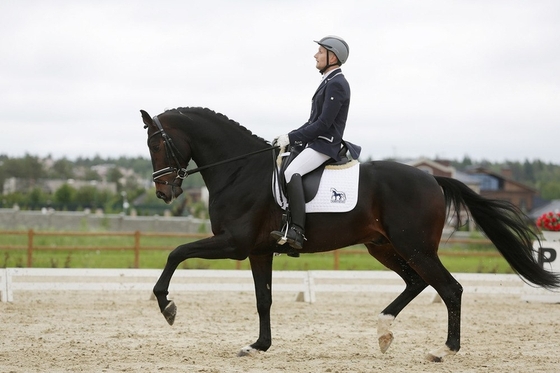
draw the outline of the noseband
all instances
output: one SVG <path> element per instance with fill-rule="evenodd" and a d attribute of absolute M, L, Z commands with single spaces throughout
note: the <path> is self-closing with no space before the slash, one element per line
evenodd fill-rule
<path fill-rule="evenodd" d="M 188 161 L 185 167 L 182 167 L 180 161 L 184 161 L 184 159 L 172 140 L 164 130 L 157 116 L 152 119 L 158 128 L 158 131 L 152 134 L 149 138 L 161 133 L 164 143 L 167 160 L 171 160 L 175 163 L 176 167 L 169 166 L 165 168 L 153 172 L 152 177 L 153 181 L 160 184 L 176 186 L 180 186 L 181 182 L 190 174 L 187 171 Z M 167 181 L 160 180 L 160 177 L 175 173 L 176 177 L 172 184 Z M 176 184 L 177 179 L 181 180 Z"/>
<path fill-rule="evenodd" d="M 165 147 L 167 160 L 173 160 L 176 166 L 175 168 L 170 166 L 153 172 L 152 177 L 153 181 L 160 184 L 176 186 L 180 186 L 182 182 L 187 176 L 201 171 L 208 168 L 227 163 L 260 153 L 277 149 L 279 149 L 279 146 L 272 146 L 249 153 L 193 169 L 187 171 L 188 164 L 171 139 L 164 130 L 157 116 L 153 118 L 153 120 L 159 130 L 149 136 L 148 140 L 157 134 L 161 134 Z M 172 183 L 160 179 L 161 177 L 175 173 L 176 177 Z M 181 167 L 181 162 L 186 163 L 186 167 Z M 175 182 L 179 179 L 178 183 Z"/>

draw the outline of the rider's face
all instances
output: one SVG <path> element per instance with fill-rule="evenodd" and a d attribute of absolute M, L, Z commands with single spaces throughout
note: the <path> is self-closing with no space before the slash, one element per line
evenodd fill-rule
<path fill-rule="evenodd" d="M 335 68 L 337 63 L 337 57 L 333 52 L 329 53 L 323 46 L 319 46 L 318 52 L 316 53 L 314 57 L 316 60 L 316 68 L 320 71 L 324 69 L 327 65 L 331 65 L 328 70 L 324 72 L 329 71 Z"/>
<path fill-rule="evenodd" d="M 316 69 L 321 70 L 327 66 L 327 51 L 324 47 L 320 46 L 319 47 L 318 52 L 313 56 L 316 60 Z"/>

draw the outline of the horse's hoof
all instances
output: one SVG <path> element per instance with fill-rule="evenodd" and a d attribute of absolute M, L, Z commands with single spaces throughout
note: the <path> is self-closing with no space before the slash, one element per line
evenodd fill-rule
<path fill-rule="evenodd" d="M 260 351 L 250 346 L 246 346 L 242 348 L 237 355 L 238 357 L 253 356 L 259 353 Z"/>
<path fill-rule="evenodd" d="M 176 316 L 177 308 L 174 302 L 170 301 L 163 311 L 162 312 L 162 313 L 169 325 L 173 325 Z"/>
<path fill-rule="evenodd" d="M 452 350 L 446 346 L 431 352 L 426 355 L 426 359 L 431 362 L 443 362 L 445 356 L 450 356 L 455 355 L 457 351 Z"/>
<path fill-rule="evenodd" d="M 391 344 L 394 338 L 392 331 L 388 333 L 383 335 L 378 338 L 378 341 L 381 352 L 384 353 L 387 351 Z"/>
<path fill-rule="evenodd" d="M 394 338 L 392 332 L 390 328 L 392 324 L 395 319 L 395 316 L 381 313 L 378 317 L 378 321 L 377 332 L 379 346 L 382 353 L 386 352 L 390 346 Z"/>
<path fill-rule="evenodd" d="M 426 360 L 430 361 L 431 362 L 443 362 L 443 357 L 439 356 L 436 356 L 431 353 L 428 353 L 426 356 Z"/>

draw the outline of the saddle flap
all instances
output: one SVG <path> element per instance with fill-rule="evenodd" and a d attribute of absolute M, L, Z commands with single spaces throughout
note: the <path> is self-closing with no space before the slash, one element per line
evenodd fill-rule
<path fill-rule="evenodd" d="M 312 200 L 315 196 L 318 190 L 322 174 L 325 168 L 325 165 L 329 163 L 329 161 L 303 176 L 302 179 L 305 201 L 306 203 Z M 283 194 L 287 196 L 287 187 L 284 174 L 287 167 L 301 151 L 301 147 L 292 147 L 288 146 L 287 152 L 281 152 L 279 157 L 281 157 L 279 170 L 278 174 L 278 178 Z"/>
<path fill-rule="evenodd" d="M 359 174 L 359 162 L 355 160 L 349 160 L 346 158 L 347 162 L 327 162 L 308 174 L 302 177 L 306 207 L 306 212 L 310 213 L 317 212 L 346 212 L 352 210 L 355 206 L 357 202 L 357 198 Z M 284 175 L 284 171 L 287 166 L 299 152 L 295 154 L 285 152 L 281 152 L 277 165 L 278 172 L 274 172 L 273 179 L 273 193 L 277 202 L 283 209 L 287 208 L 285 196 L 287 194 Z"/>
<path fill-rule="evenodd" d="M 325 169 L 325 163 L 318 168 L 303 176 L 302 180 L 303 184 L 304 194 L 305 198 L 305 202 L 307 203 L 314 199 L 318 191 L 322 175 Z"/>

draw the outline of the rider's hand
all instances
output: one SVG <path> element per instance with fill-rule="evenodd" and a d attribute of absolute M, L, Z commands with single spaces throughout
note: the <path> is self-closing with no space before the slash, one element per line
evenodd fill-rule
<path fill-rule="evenodd" d="M 274 139 L 273 144 L 282 148 L 287 146 L 290 143 L 289 138 L 287 134 L 283 134 L 285 135 L 281 135 Z"/>

